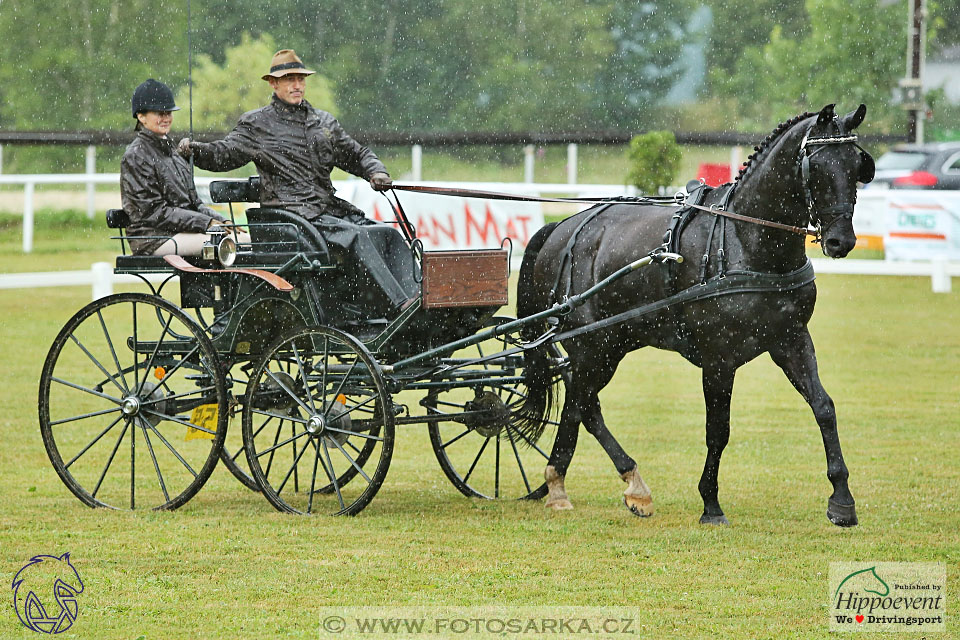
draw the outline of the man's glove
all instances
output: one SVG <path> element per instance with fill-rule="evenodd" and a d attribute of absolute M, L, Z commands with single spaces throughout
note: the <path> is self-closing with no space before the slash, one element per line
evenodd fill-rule
<path fill-rule="evenodd" d="M 188 138 L 182 138 L 179 142 L 177 146 L 177 150 L 178 154 L 185 158 L 189 158 L 192 152 L 191 147 L 191 140 Z"/>
<path fill-rule="evenodd" d="M 392 179 L 387 173 L 380 172 L 372 174 L 369 181 L 372 188 L 376 191 L 386 191 L 392 187 Z"/>

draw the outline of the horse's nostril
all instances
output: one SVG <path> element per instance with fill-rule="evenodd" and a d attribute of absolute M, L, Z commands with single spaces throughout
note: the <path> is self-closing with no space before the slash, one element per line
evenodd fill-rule
<path fill-rule="evenodd" d="M 836 250 L 840 249 L 841 245 L 840 241 L 834 238 L 826 240 L 826 245 L 829 249 Z"/>

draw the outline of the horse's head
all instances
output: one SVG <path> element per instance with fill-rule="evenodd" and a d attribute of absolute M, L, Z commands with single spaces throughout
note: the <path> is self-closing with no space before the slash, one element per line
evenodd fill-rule
<path fill-rule="evenodd" d="M 866 113 L 865 105 L 841 117 L 834 113 L 834 104 L 829 104 L 823 108 L 809 126 L 799 147 L 797 159 L 799 176 L 811 222 L 818 228 L 824 254 L 833 258 L 843 258 L 855 247 L 856 239 L 852 222 L 858 183 L 868 183 L 874 178 L 874 162 L 872 157 L 857 144 L 857 137 L 853 132 L 862 122 Z"/>

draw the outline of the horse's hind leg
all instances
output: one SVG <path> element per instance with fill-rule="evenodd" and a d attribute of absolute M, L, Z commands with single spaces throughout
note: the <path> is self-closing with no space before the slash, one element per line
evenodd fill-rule
<path fill-rule="evenodd" d="M 827 517 L 834 524 L 840 526 L 854 526 L 858 524 L 854 499 L 848 488 L 848 470 L 844 461 L 840 444 L 834 403 L 823 387 L 819 378 L 814 347 L 808 331 L 805 327 L 802 332 L 792 344 L 782 346 L 770 351 L 771 357 L 811 407 L 820 428 L 827 461 L 827 475 L 833 487 L 833 492 L 828 502 Z"/>
<path fill-rule="evenodd" d="M 597 392 L 592 392 L 583 401 L 582 419 L 586 429 L 596 438 L 614 463 L 620 476 L 628 485 L 624 492 L 624 504 L 633 514 L 642 517 L 648 517 L 654 513 L 651 493 L 639 473 L 637 465 L 633 458 L 628 455 L 606 426 L 602 416 L 601 409 Z"/>
<path fill-rule="evenodd" d="M 545 478 L 548 489 L 548 494 L 545 507 L 557 510 L 565 510 L 574 508 L 565 491 L 564 479 L 575 450 L 578 438 L 580 421 L 580 411 L 568 392 L 562 411 L 556 439 L 545 472 Z"/>
<path fill-rule="evenodd" d="M 729 440 L 730 426 L 729 422 L 731 397 L 735 374 L 735 370 L 703 367 L 702 384 L 706 407 L 706 435 L 707 455 L 698 488 L 704 503 L 704 510 L 700 520 L 700 524 L 729 524 L 718 502 L 718 472 L 722 453 Z"/>

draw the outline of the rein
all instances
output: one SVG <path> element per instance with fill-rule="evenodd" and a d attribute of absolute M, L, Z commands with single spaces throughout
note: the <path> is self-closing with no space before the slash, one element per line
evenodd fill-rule
<path fill-rule="evenodd" d="M 665 206 L 677 206 L 694 208 L 714 215 L 786 231 L 801 235 L 818 236 L 817 232 L 806 228 L 779 223 L 732 212 L 724 209 L 706 207 L 689 203 L 684 204 L 678 196 L 651 197 L 647 196 L 621 196 L 610 198 L 551 198 L 535 196 L 529 196 L 500 192 L 443 187 L 433 187 L 417 185 L 407 185 L 394 183 L 392 189 L 399 190 L 449 196 L 482 198 L 486 199 L 528 202 L 553 202 L 583 204 L 615 204 Z"/>

